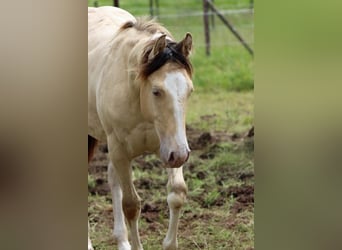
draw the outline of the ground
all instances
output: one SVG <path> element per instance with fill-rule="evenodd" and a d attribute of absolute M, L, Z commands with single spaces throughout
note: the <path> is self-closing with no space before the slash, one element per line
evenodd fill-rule
<path fill-rule="evenodd" d="M 180 221 L 178 240 L 180 249 L 254 249 L 254 161 L 253 157 L 254 143 L 254 127 L 240 134 L 215 131 L 211 132 L 188 126 L 187 131 L 189 144 L 192 150 L 191 157 L 184 167 L 184 177 L 189 189 L 188 196 Z M 142 200 L 142 206 L 140 222 L 140 236 L 145 249 L 161 249 L 162 240 L 166 233 L 168 222 L 168 209 L 166 200 L 167 194 L 166 190 L 167 174 L 161 161 L 155 156 L 148 155 L 137 158 L 133 164 L 135 179 L 135 186 Z M 90 165 L 88 185 L 89 193 L 89 208 L 88 212 L 91 225 L 91 233 L 95 249 L 116 249 L 111 234 L 113 223 L 110 191 L 107 182 L 107 148 L 106 144 L 100 144 Z M 211 118 L 204 115 L 201 119 L 206 120 Z"/>

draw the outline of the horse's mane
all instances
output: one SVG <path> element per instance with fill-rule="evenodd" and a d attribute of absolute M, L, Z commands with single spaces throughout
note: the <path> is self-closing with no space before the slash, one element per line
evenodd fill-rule
<path fill-rule="evenodd" d="M 137 30 L 142 32 L 146 32 L 152 35 L 158 32 L 164 33 L 165 34 L 170 37 L 172 37 L 169 31 L 164 27 L 153 19 L 141 18 L 137 18 L 137 20 L 136 22 L 130 21 L 126 22 L 121 28 L 123 30 L 129 28 L 133 28 L 133 27 Z"/>
<path fill-rule="evenodd" d="M 149 60 L 149 55 L 151 52 L 155 41 L 151 40 L 146 46 L 143 52 L 139 63 L 140 65 L 139 69 L 138 78 L 145 80 L 153 73 L 159 69 L 164 65 L 169 62 L 173 62 L 184 68 L 186 70 L 190 77 L 192 77 L 192 65 L 188 58 L 181 53 L 182 49 L 180 44 L 169 40 L 167 40 L 167 44 L 165 48 L 162 52 L 158 54 L 151 60 Z M 168 30 L 154 20 L 141 19 L 137 19 L 137 22 L 127 21 L 120 29 L 123 30 L 133 28 L 141 32 L 145 32 L 151 35 L 158 33 L 166 34 L 168 37 L 172 38 L 172 36 Z"/>

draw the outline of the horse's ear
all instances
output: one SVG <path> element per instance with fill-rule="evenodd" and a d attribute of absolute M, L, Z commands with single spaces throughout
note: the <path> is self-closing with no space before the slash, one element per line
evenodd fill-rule
<path fill-rule="evenodd" d="M 165 49 L 166 45 L 166 34 L 164 34 L 160 36 L 155 43 L 150 54 L 149 55 L 149 59 L 155 58 L 154 57 Z"/>
<path fill-rule="evenodd" d="M 184 39 L 180 42 L 177 45 L 177 50 L 185 56 L 188 57 L 190 55 L 192 48 L 192 35 L 190 33 L 186 33 L 186 35 Z"/>

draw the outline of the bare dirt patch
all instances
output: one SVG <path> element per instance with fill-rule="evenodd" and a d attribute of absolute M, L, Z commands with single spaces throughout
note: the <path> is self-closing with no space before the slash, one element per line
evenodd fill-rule
<path fill-rule="evenodd" d="M 233 196 L 235 199 L 235 201 L 232 207 L 231 206 L 231 211 L 234 213 L 238 213 L 246 209 L 252 208 L 254 204 L 254 187 L 249 185 L 245 185 L 241 186 L 236 186 L 229 188 L 228 193 L 229 196 Z"/>

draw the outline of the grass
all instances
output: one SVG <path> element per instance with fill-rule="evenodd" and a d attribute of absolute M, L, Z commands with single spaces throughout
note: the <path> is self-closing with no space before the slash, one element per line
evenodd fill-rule
<path fill-rule="evenodd" d="M 216 131 L 225 131 L 231 133 L 242 133 L 249 129 L 254 120 L 254 96 L 253 92 L 248 92 L 242 93 L 222 91 L 215 89 L 206 89 L 202 87 L 197 89 L 190 98 L 186 122 L 199 129 L 211 132 Z"/>

